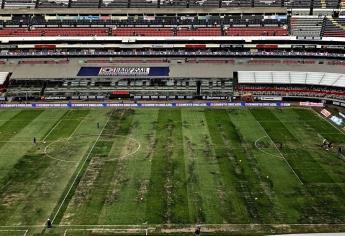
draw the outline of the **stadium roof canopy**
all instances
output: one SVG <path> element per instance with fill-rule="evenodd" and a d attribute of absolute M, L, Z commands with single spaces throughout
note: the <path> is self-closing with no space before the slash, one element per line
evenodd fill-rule
<path fill-rule="evenodd" d="M 287 84 L 314 85 L 318 85 L 336 87 L 340 87 L 345 88 L 345 74 L 336 73 L 314 72 L 307 72 L 285 71 L 238 71 L 238 83 L 263 84 Z"/>

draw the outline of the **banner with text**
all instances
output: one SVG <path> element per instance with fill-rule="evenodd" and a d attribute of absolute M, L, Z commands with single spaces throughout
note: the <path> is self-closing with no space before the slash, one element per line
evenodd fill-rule
<path fill-rule="evenodd" d="M 169 76 L 170 71 L 169 67 L 81 67 L 77 75 L 78 76 Z"/>

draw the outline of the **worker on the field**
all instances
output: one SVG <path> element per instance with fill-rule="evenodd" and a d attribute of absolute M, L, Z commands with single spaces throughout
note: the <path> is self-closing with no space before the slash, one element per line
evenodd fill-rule
<path fill-rule="evenodd" d="M 52 223 L 50 219 L 48 217 L 47 223 L 47 227 L 50 228 L 52 227 Z"/>
<path fill-rule="evenodd" d="M 195 233 L 196 236 L 199 236 L 201 233 L 201 227 L 199 226 L 197 226 L 194 233 Z"/>
<path fill-rule="evenodd" d="M 36 144 L 36 137 L 34 137 L 33 140 L 33 144 Z"/>

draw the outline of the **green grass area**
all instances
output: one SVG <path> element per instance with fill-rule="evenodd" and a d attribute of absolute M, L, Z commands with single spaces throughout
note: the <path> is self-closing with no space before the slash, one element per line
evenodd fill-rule
<path fill-rule="evenodd" d="M 0 112 L 0 235 L 102 235 L 125 234 L 145 235 L 147 229 L 150 234 L 190 235 L 194 226 L 200 224 L 212 235 L 259 235 L 267 233 L 345 231 L 345 216 L 345 166 L 344 157 L 339 157 L 335 149 L 327 151 L 319 146 L 325 137 L 337 146 L 345 144 L 345 134 L 320 117 L 313 110 L 294 108 L 243 108 L 221 109 L 198 108 L 122 109 L 99 109 L 39 109 L 33 110 L 7 109 Z M 54 226 L 51 230 L 43 226 L 47 218 L 52 218 Z M 37 143 L 32 143 L 35 136 Z"/>

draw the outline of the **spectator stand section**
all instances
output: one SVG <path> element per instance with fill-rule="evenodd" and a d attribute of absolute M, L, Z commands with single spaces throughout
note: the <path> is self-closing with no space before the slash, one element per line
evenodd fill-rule
<path fill-rule="evenodd" d="M 0 36 L 103 36 L 206 36 L 284 36 L 288 35 L 287 14 L 275 15 L 249 14 L 241 14 L 204 15 L 192 16 L 184 15 L 180 16 L 138 15 L 127 16 L 109 15 L 84 15 L 41 15 L 37 14 L 32 16 L 28 15 L 20 16 L 0 16 L 0 23 L 1 27 L 0 32 Z"/>
<path fill-rule="evenodd" d="M 271 96 L 275 97 L 307 99 L 330 100 L 345 101 L 345 74 L 318 72 L 304 72 L 282 71 L 238 71 L 235 75 L 235 95 L 240 96 L 246 96 L 250 95 L 259 99 L 263 97 Z"/>

